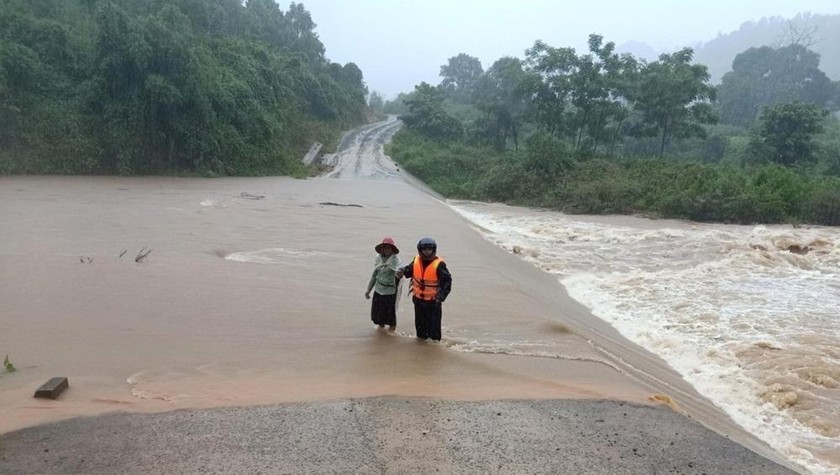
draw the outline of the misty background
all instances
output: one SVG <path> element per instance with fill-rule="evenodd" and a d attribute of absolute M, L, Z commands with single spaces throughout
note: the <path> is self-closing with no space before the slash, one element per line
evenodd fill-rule
<path fill-rule="evenodd" d="M 502 56 L 520 57 L 538 39 L 553 45 L 570 46 L 581 52 L 585 51 L 589 33 L 597 33 L 618 46 L 618 50 L 649 60 L 687 46 L 695 48 L 697 62 L 708 65 L 714 84 L 728 70 L 735 55 L 750 47 L 780 42 L 788 21 L 801 13 L 812 13 L 797 19 L 803 30 L 816 31 L 811 48 L 822 56 L 821 68 L 832 79 L 840 79 L 840 54 L 831 54 L 832 45 L 840 44 L 840 39 L 820 25 L 828 20 L 824 15 L 840 14 L 840 2 L 833 0 L 806 0 L 794 2 L 783 0 L 745 0 L 737 3 L 723 0 L 665 2 L 658 0 L 627 1 L 611 0 L 599 2 L 531 0 L 517 2 L 466 0 L 457 3 L 439 0 L 420 2 L 373 0 L 338 2 L 331 0 L 308 0 L 303 3 L 317 25 L 315 31 L 327 47 L 326 56 L 337 63 L 355 62 L 363 72 L 368 89 L 391 99 L 401 92 L 410 92 L 419 82 L 440 83 L 439 69 L 449 58 L 463 52 L 477 58 L 486 66 Z"/>
<path fill-rule="evenodd" d="M 834 1 L 742 3 L 735 7 L 721 2 L 612 2 L 426 3 L 293 1 L 287 7 L 270 0 L 6 0 L 0 4 L 0 174 L 184 174 L 201 176 L 314 175 L 329 172 L 330 163 L 301 161 L 310 151 L 337 152 L 344 132 L 398 114 L 402 128 L 394 134 L 385 154 L 446 198 L 501 202 L 589 214 L 638 214 L 703 221 L 840 224 L 840 56 L 829 47 L 840 43 L 840 6 Z"/>

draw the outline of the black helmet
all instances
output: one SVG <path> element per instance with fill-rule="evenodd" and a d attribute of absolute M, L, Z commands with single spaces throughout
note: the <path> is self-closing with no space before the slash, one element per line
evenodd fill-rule
<path fill-rule="evenodd" d="M 417 247 L 418 253 L 424 248 L 430 248 L 436 251 L 437 247 L 435 240 L 429 237 L 424 237 L 418 242 Z"/>

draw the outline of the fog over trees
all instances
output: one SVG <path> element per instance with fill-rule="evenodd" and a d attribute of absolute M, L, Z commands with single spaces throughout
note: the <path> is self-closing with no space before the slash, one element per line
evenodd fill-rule
<path fill-rule="evenodd" d="M 344 128 L 359 122 L 365 113 L 367 91 L 362 72 L 354 63 L 338 64 L 328 61 L 313 20 L 302 4 L 293 3 L 283 12 L 273 0 L 109 0 L 4 0 L 0 6 L 0 172 L 33 173 L 166 173 L 180 171 L 225 174 L 303 173 L 298 159 L 313 140 L 327 141 Z"/>

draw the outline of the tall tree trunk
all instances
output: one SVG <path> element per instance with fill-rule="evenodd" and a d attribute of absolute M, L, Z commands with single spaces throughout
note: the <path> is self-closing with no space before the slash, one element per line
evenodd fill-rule
<path fill-rule="evenodd" d="M 668 129 L 663 127 L 662 134 L 659 156 L 660 160 L 664 155 L 664 151 L 666 144 L 666 140 L 668 133 Z"/>
<path fill-rule="evenodd" d="M 622 125 L 623 127 L 624 120 L 621 120 L 618 124 L 612 138 L 608 153 L 609 157 L 610 156 L 614 155 L 615 151 L 616 144 L 621 131 Z"/>
<path fill-rule="evenodd" d="M 585 110 L 581 119 L 577 125 L 578 135 L 575 146 L 575 152 L 579 151 L 586 122 L 587 117 L 589 112 Z"/>
<path fill-rule="evenodd" d="M 512 118 L 510 123 L 512 132 L 512 136 L 514 143 L 514 150 L 518 152 L 518 138 L 517 129 L 514 121 Z"/>
<path fill-rule="evenodd" d="M 601 135 L 601 131 L 603 130 L 604 124 L 606 120 L 606 114 L 602 112 L 599 117 L 598 121 L 596 123 L 594 139 L 594 143 L 592 151 L 593 155 L 597 155 L 597 150 L 600 143 Z"/>

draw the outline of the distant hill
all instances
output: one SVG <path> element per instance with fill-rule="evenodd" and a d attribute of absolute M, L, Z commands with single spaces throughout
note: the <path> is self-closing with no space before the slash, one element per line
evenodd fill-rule
<path fill-rule="evenodd" d="M 777 17 L 763 18 L 756 22 L 746 22 L 736 31 L 721 35 L 695 49 L 695 61 L 708 66 L 713 83 L 718 83 L 723 75 L 730 70 L 732 62 L 736 55 L 752 47 L 769 46 L 782 46 L 790 43 L 792 36 L 806 37 L 801 43 L 821 55 L 820 69 L 834 80 L 840 80 L 840 54 L 837 50 L 837 45 L 840 45 L 840 15 L 818 15 L 803 13 L 791 19 Z"/>
<path fill-rule="evenodd" d="M 638 58 L 644 59 L 648 61 L 653 61 L 657 59 L 661 52 L 648 44 L 640 41 L 632 40 L 621 44 L 616 47 L 616 51 L 619 53 L 628 53 Z"/>

